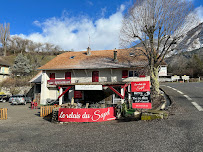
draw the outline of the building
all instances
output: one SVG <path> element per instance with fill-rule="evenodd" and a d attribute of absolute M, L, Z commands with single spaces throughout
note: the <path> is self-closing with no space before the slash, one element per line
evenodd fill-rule
<path fill-rule="evenodd" d="M 38 69 L 43 71 L 30 81 L 41 85 L 40 104 L 46 104 L 47 100 L 51 99 L 55 100 L 59 99 L 59 105 L 63 102 L 70 102 L 73 97 L 75 102 L 79 102 L 83 104 L 87 103 L 105 103 L 114 104 L 118 102 L 123 102 L 125 98 L 130 98 L 130 88 L 129 84 L 133 81 L 149 81 L 150 79 L 147 68 L 148 62 L 144 56 L 138 54 L 135 49 L 125 49 L 109 50 L 91 51 L 89 47 L 88 47 L 87 51 L 75 52 L 69 52 L 61 54 Z"/>
<path fill-rule="evenodd" d="M 0 81 L 2 81 L 10 76 L 10 69 L 9 71 L 10 67 L 10 64 L 6 61 L 4 59 L 0 58 Z"/>

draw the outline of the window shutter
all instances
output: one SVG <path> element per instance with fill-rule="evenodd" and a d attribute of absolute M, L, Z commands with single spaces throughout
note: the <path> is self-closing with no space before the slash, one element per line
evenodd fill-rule
<path fill-rule="evenodd" d="M 55 78 L 55 73 L 50 73 L 50 80 L 54 80 Z"/>
<path fill-rule="evenodd" d="M 122 73 L 122 78 L 128 78 L 128 70 L 123 70 Z"/>
<path fill-rule="evenodd" d="M 92 74 L 92 82 L 99 82 L 99 71 L 93 71 Z"/>
<path fill-rule="evenodd" d="M 65 75 L 65 79 L 71 80 L 71 72 L 66 72 Z"/>

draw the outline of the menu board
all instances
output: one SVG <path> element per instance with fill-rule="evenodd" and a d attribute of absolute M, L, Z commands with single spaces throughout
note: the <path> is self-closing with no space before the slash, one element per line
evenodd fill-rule
<path fill-rule="evenodd" d="M 150 92 L 148 91 L 146 92 L 132 92 L 131 96 L 132 96 L 133 103 L 132 104 L 132 108 L 143 109 L 151 109 L 152 107 L 150 95 Z"/>

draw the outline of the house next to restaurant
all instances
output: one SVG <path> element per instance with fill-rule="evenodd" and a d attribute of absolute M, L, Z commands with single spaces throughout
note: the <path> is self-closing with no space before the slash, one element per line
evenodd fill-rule
<path fill-rule="evenodd" d="M 148 62 L 143 55 L 139 55 L 135 49 L 123 49 L 107 50 L 91 51 L 88 46 L 87 51 L 73 52 L 69 52 L 61 54 L 56 57 L 38 69 L 42 71 L 29 82 L 36 83 L 38 89 L 34 88 L 40 93 L 40 104 L 46 104 L 47 100 L 55 100 L 59 99 L 59 104 L 70 102 L 74 97 L 74 101 L 83 104 L 90 103 L 96 103 L 115 104 L 119 102 L 124 102 L 124 99 L 131 98 L 130 88 L 129 84 L 133 81 L 150 81 L 148 70 Z"/>
<path fill-rule="evenodd" d="M 0 81 L 2 81 L 10 76 L 10 69 L 9 71 L 10 67 L 10 64 L 6 61 L 4 59 L 0 58 Z"/>

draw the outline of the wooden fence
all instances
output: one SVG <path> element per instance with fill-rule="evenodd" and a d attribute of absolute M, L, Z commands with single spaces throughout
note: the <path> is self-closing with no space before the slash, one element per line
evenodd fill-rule
<path fill-rule="evenodd" d="M 41 109 L 40 113 L 40 117 L 44 117 L 52 113 L 54 108 L 59 107 L 61 106 L 57 105 L 51 105 L 49 106 L 41 106 L 41 108 L 39 109 Z"/>
<path fill-rule="evenodd" d="M 7 108 L 1 108 L 0 111 L 0 119 L 2 120 L 6 120 L 7 118 Z"/>

